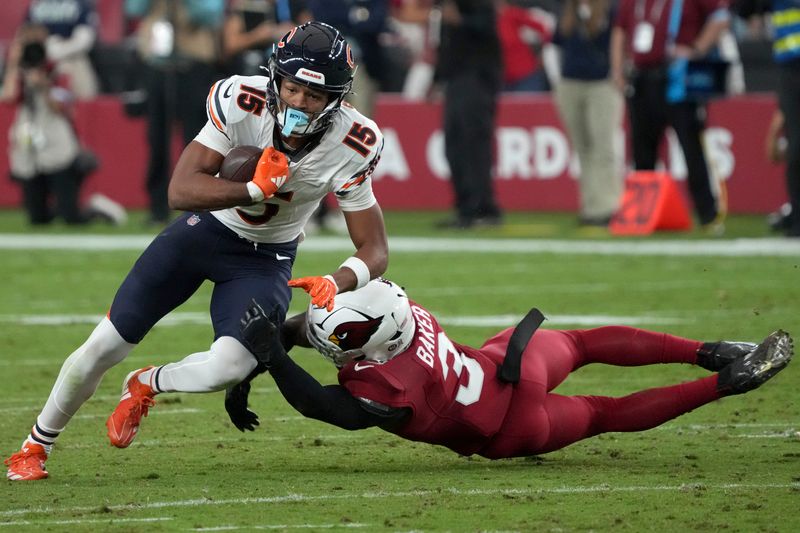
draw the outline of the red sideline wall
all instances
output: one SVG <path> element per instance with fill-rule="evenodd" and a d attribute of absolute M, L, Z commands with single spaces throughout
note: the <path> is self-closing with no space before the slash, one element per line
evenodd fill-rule
<path fill-rule="evenodd" d="M 549 95 L 526 96 L 507 95 L 500 103 L 496 134 L 495 182 L 499 203 L 507 210 L 577 210 L 576 164 L 567 139 Z M 437 104 L 410 103 L 389 95 L 380 98 L 375 118 L 387 137 L 384 155 L 374 175 L 374 189 L 384 209 L 447 209 L 453 204 L 441 131 L 441 106 Z M 715 102 L 710 105 L 706 140 L 712 164 L 726 184 L 731 213 L 767 213 L 785 201 L 783 168 L 769 164 L 764 157 L 764 135 L 776 104 L 772 95 L 750 95 Z M 104 97 L 96 101 L 80 104 L 77 110 L 76 125 L 85 143 L 97 152 L 101 160 L 101 169 L 88 180 L 84 193 L 102 192 L 129 207 L 138 208 L 148 205 L 143 186 L 147 162 L 144 120 L 127 118 L 114 97 Z M 7 149 L 2 149 L 0 156 L 0 206 L 18 206 L 20 201 L 18 187 L 7 179 Z M 685 163 L 674 138 L 664 152 L 666 164 L 679 181 L 685 182 Z M 12 106 L 1 106 L 0 111 L 0 133 L 5 139 L 14 111 Z M 623 133 L 618 133 L 620 142 L 624 141 Z"/>

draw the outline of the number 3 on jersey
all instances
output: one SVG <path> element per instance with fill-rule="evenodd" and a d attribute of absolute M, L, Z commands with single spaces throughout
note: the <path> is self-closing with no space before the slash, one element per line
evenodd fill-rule
<path fill-rule="evenodd" d="M 460 385 L 456 397 L 456 402 L 466 406 L 473 404 L 479 400 L 482 390 L 484 378 L 484 372 L 479 363 L 475 360 L 465 355 L 458 351 L 444 332 L 439 332 L 437 340 L 438 350 L 437 354 L 441 364 L 444 380 L 446 380 L 450 369 L 448 362 L 448 354 L 453 354 L 453 360 L 452 369 L 456 376 L 460 377 L 462 372 L 466 369 L 468 380 L 466 385 Z"/>

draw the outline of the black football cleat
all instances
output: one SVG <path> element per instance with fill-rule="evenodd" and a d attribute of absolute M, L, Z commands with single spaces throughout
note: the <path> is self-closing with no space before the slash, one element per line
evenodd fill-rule
<path fill-rule="evenodd" d="M 793 340 L 787 332 L 778 330 L 768 336 L 747 355 L 732 362 L 719 372 L 717 390 L 725 395 L 739 394 L 756 389 L 787 366 L 793 355 Z"/>
<path fill-rule="evenodd" d="M 754 343 L 744 342 L 719 341 L 704 343 L 697 351 L 697 365 L 707 370 L 714 371 L 720 371 L 734 361 L 745 356 L 754 350 L 758 345 Z"/>

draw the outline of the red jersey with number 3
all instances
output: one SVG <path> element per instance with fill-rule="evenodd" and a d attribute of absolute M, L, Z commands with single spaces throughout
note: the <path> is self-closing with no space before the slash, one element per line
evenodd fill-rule
<path fill-rule="evenodd" d="M 415 336 L 409 348 L 383 364 L 365 361 L 351 362 L 341 369 L 338 376 L 340 384 L 356 397 L 394 407 L 409 407 L 414 412 L 409 421 L 394 432 L 403 438 L 445 446 L 463 455 L 469 455 L 479 452 L 499 430 L 503 423 L 510 404 L 513 390 L 512 386 L 499 381 L 495 375 L 504 355 L 452 343 L 433 316 L 421 307 L 410 301 L 416 324 Z"/>

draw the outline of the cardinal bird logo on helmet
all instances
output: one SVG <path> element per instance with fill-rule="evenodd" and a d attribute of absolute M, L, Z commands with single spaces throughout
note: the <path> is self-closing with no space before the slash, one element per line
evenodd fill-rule
<path fill-rule="evenodd" d="M 343 351 L 360 348 L 365 345 L 380 326 L 384 316 L 379 317 L 363 321 L 356 321 L 346 322 L 338 325 L 327 339 L 339 347 Z"/>

